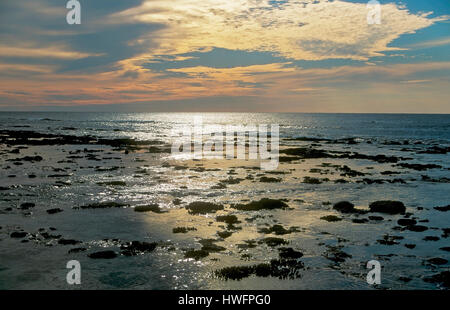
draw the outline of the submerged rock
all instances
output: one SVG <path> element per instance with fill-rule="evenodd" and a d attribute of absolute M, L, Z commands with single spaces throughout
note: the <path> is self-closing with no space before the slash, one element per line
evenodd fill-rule
<path fill-rule="evenodd" d="M 294 232 L 298 232 L 298 231 L 297 227 L 290 227 L 289 229 L 285 229 L 282 225 L 277 225 L 279 224 L 275 225 L 271 226 L 273 227 L 266 228 L 262 228 L 258 230 L 259 233 L 270 234 L 272 233 L 276 235 L 280 235 L 289 234 Z"/>
<path fill-rule="evenodd" d="M 199 249 L 201 250 L 196 250 L 192 249 L 187 251 L 186 252 L 184 256 L 186 258 L 192 258 L 196 260 L 199 260 L 203 258 L 208 256 L 209 254 L 209 252 L 205 250 Z"/>
<path fill-rule="evenodd" d="M 273 259 L 269 263 L 265 263 L 249 266 L 240 266 L 226 267 L 219 270 L 215 271 L 215 275 L 220 278 L 226 280 L 240 280 L 249 276 L 254 275 L 258 277 L 275 277 L 281 279 L 295 279 L 300 277 L 300 271 L 304 269 L 304 265 L 302 262 L 295 259 L 279 259 L 277 260 Z"/>
<path fill-rule="evenodd" d="M 427 260 L 427 262 L 428 262 L 434 265 L 444 265 L 448 263 L 448 260 L 442 258 L 436 257 L 437 258 L 432 258 Z"/>
<path fill-rule="evenodd" d="M 411 226 L 407 226 L 406 229 L 414 232 L 422 232 L 428 230 L 428 227 L 419 225 L 409 225 Z"/>
<path fill-rule="evenodd" d="M 405 238 L 400 236 L 395 236 L 385 235 L 384 234 L 383 239 L 377 240 L 377 243 L 384 245 L 395 245 L 400 244 L 395 240 L 401 240 Z"/>
<path fill-rule="evenodd" d="M 216 204 L 210 202 L 196 201 L 198 202 L 193 202 L 186 206 L 186 209 L 188 209 L 190 214 L 200 214 L 215 213 L 220 210 L 223 210 L 224 208 L 222 205 Z"/>
<path fill-rule="evenodd" d="M 234 266 L 232 267 L 226 267 L 219 270 L 215 271 L 216 276 L 225 280 L 240 280 L 244 278 L 246 278 L 252 275 L 255 271 L 255 267 L 253 266 Z"/>
<path fill-rule="evenodd" d="M 333 157 L 333 156 L 322 150 L 315 149 L 302 147 L 298 147 L 300 148 L 293 148 L 281 150 L 280 149 L 280 153 L 292 156 L 297 156 L 299 160 L 300 159 L 326 158 Z"/>
<path fill-rule="evenodd" d="M 403 168 L 411 169 L 413 170 L 422 171 L 430 169 L 442 168 L 442 166 L 433 164 L 415 164 L 405 163 L 401 163 L 396 165 L 399 166 Z"/>
<path fill-rule="evenodd" d="M 6 161 L 15 161 L 13 162 L 20 161 L 37 162 L 39 162 L 43 160 L 44 159 L 40 156 L 38 155 L 36 156 L 26 156 L 22 158 L 9 159 Z"/>
<path fill-rule="evenodd" d="M 443 271 L 443 272 L 436 274 L 430 277 L 424 278 L 424 282 L 439 284 L 446 288 L 450 288 L 450 271 Z"/>
<path fill-rule="evenodd" d="M 172 232 L 175 233 L 186 233 L 190 231 L 194 231 L 198 230 L 194 227 L 176 227 L 174 228 L 173 228 Z"/>
<path fill-rule="evenodd" d="M 263 183 L 277 183 L 281 182 L 282 179 L 280 178 L 268 177 L 264 176 L 260 178 L 259 181 Z"/>
<path fill-rule="evenodd" d="M 365 218 L 356 218 L 351 220 L 353 221 L 351 222 L 359 224 L 364 224 L 369 222 L 369 220 Z"/>
<path fill-rule="evenodd" d="M 74 245 L 82 243 L 83 242 L 71 239 L 60 239 L 59 241 L 58 239 L 58 244 L 63 245 Z"/>
<path fill-rule="evenodd" d="M 108 186 L 125 186 L 127 185 L 126 182 L 122 181 L 110 181 L 106 182 L 97 182 L 97 185 Z"/>
<path fill-rule="evenodd" d="M 282 209 L 286 209 L 290 207 L 287 204 L 281 200 L 265 198 L 260 199 L 262 200 L 257 201 L 253 201 L 248 204 L 239 204 L 233 205 L 230 207 L 243 211 L 254 211 L 265 210 Z"/>
<path fill-rule="evenodd" d="M 165 213 L 165 211 L 162 211 L 159 206 L 158 204 L 151 204 L 149 205 L 135 206 L 134 209 L 135 212 L 148 212 L 161 213 Z"/>
<path fill-rule="evenodd" d="M 303 183 L 308 184 L 321 184 L 322 182 L 323 181 L 328 179 L 322 179 L 306 176 L 305 176 L 303 180 Z"/>
<path fill-rule="evenodd" d="M 278 249 L 279 251 L 279 257 L 283 259 L 297 259 L 303 257 L 303 253 L 296 251 L 292 248 L 287 248 L 283 247 Z"/>
<path fill-rule="evenodd" d="M 337 264 L 339 263 L 343 263 L 348 258 L 352 258 L 352 255 L 348 254 L 340 249 L 342 248 L 338 246 L 328 246 L 328 250 L 327 251 L 324 255 L 325 258 L 332 261 Z"/>
<path fill-rule="evenodd" d="M 340 221 L 343 219 L 341 218 L 340 218 L 334 215 L 326 215 L 328 216 L 324 216 L 320 218 L 320 219 L 330 222 L 335 222 Z"/>
<path fill-rule="evenodd" d="M 202 250 L 206 251 L 210 253 L 219 252 L 226 250 L 226 248 L 217 245 L 214 243 L 220 240 L 208 239 L 203 239 L 198 242 L 202 245 L 201 251 Z"/>
<path fill-rule="evenodd" d="M 267 237 L 258 242 L 260 244 L 264 243 L 270 247 L 276 247 L 276 246 L 288 244 L 288 241 L 284 239 L 275 237 Z"/>
<path fill-rule="evenodd" d="M 422 239 L 425 241 L 439 241 L 440 239 L 439 237 L 435 236 L 427 236 Z"/>
<path fill-rule="evenodd" d="M 145 253 L 152 252 L 156 248 L 158 244 L 155 242 L 149 243 L 147 242 L 133 241 L 123 245 L 120 247 L 122 251 L 121 254 L 127 256 L 133 256 Z"/>
<path fill-rule="evenodd" d="M 241 223 L 241 221 L 239 221 L 236 215 L 221 215 L 223 216 L 218 216 L 216 217 L 216 221 L 220 222 L 224 222 L 230 225 Z"/>
<path fill-rule="evenodd" d="M 400 214 L 405 212 L 406 208 L 402 202 L 398 201 L 393 201 L 388 200 L 384 201 L 378 201 L 374 202 L 369 205 L 369 208 L 371 212 L 385 213 L 388 214 Z"/>
<path fill-rule="evenodd" d="M 228 231 L 218 231 L 217 234 L 219 237 L 225 239 L 231 236 L 232 234 L 232 232 Z"/>
<path fill-rule="evenodd" d="M 81 247 L 79 248 L 74 248 L 69 250 L 68 253 L 69 254 L 77 253 L 86 251 L 88 249 Z"/>
<path fill-rule="evenodd" d="M 79 208 L 84 209 L 93 209 L 112 208 L 121 208 L 129 206 L 128 204 L 113 202 L 102 202 L 98 203 L 95 203 L 87 205 L 82 206 Z"/>

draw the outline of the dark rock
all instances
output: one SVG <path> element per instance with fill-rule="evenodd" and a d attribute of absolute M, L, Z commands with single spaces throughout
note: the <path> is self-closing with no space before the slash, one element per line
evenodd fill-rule
<path fill-rule="evenodd" d="M 33 203 L 22 203 L 19 208 L 23 210 L 27 210 L 31 208 L 34 208 L 35 206 L 35 204 Z"/>
<path fill-rule="evenodd" d="M 428 170 L 429 169 L 442 168 L 442 166 L 433 164 L 415 164 L 405 163 L 401 163 L 396 166 L 398 166 L 409 169 L 420 171 Z"/>
<path fill-rule="evenodd" d="M 220 222 L 224 222 L 230 225 L 241 223 L 238 219 L 237 216 L 233 215 L 224 215 L 222 216 L 218 216 L 216 217 L 216 221 Z"/>
<path fill-rule="evenodd" d="M 209 254 L 209 252 L 205 250 L 194 250 L 193 249 L 186 251 L 184 258 L 192 258 L 196 260 L 199 260 L 203 258 L 208 256 Z"/>
<path fill-rule="evenodd" d="M 440 240 L 440 238 L 436 236 L 427 236 L 422 239 L 425 241 L 436 241 Z"/>
<path fill-rule="evenodd" d="M 335 222 L 340 221 L 343 219 L 341 218 L 340 218 L 334 215 L 326 215 L 328 216 L 324 216 L 320 218 L 320 219 L 330 222 Z"/>
<path fill-rule="evenodd" d="M 121 208 L 129 206 L 128 204 L 112 202 L 103 202 L 99 203 L 95 203 L 87 205 L 82 206 L 79 208 L 84 209 L 93 209 L 112 208 Z"/>
<path fill-rule="evenodd" d="M 198 230 L 194 227 L 176 227 L 174 228 L 173 228 L 172 232 L 175 233 L 186 233 L 190 231 L 194 231 Z"/>
<path fill-rule="evenodd" d="M 281 178 L 268 177 L 264 176 L 260 178 L 259 181 L 263 183 L 277 183 L 281 182 Z"/>
<path fill-rule="evenodd" d="M 398 214 L 403 213 L 407 210 L 406 209 L 403 203 L 399 201 L 393 201 L 388 200 L 384 201 L 377 201 L 370 204 L 369 207 L 370 211 L 373 212 L 383 213 L 390 214 Z"/>
<path fill-rule="evenodd" d="M 59 241 L 58 239 L 58 244 L 63 245 L 74 245 L 82 243 L 83 242 L 71 239 L 60 239 Z"/>
<path fill-rule="evenodd" d="M 368 223 L 369 221 L 368 219 L 364 218 L 354 218 L 356 219 L 352 219 L 353 224 L 354 223 L 361 224 Z"/>
<path fill-rule="evenodd" d="M 414 244 L 404 244 L 405 247 L 409 249 L 413 249 L 417 246 Z"/>
<path fill-rule="evenodd" d="M 173 199 L 172 203 L 175 205 L 180 205 L 182 202 L 182 200 L 178 198 L 174 198 L 176 199 Z"/>
<path fill-rule="evenodd" d="M 198 202 L 193 202 L 186 206 L 186 209 L 188 209 L 190 214 L 200 214 L 215 213 L 220 210 L 223 210 L 224 207 L 222 205 L 216 204 L 210 202 L 196 201 Z"/>
<path fill-rule="evenodd" d="M 87 250 L 86 248 L 72 248 L 74 249 L 70 249 L 68 252 L 68 254 L 79 253 L 79 252 L 83 252 Z"/>
<path fill-rule="evenodd" d="M 442 228 L 443 233 L 442 237 L 447 238 L 450 234 L 450 228 Z"/>
<path fill-rule="evenodd" d="M 36 156 L 26 156 L 22 158 L 9 159 L 6 161 L 15 161 L 13 162 L 20 161 L 37 162 L 39 162 L 43 160 L 44 159 L 40 156 L 38 155 Z"/>
<path fill-rule="evenodd" d="M 215 274 L 218 277 L 227 280 L 240 280 L 244 278 L 248 277 L 253 274 L 255 270 L 254 266 L 238 266 L 234 267 L 226 267 L 216 271 Z"/>
<path fill-rule="evenodd" d="M 151 205 L 146 205 L 138 206 L 134 207 L 134 211 L 137 212 L 148 212 L 161 213 L 165 213 L 165 211 L 162 211 L 158 204 L 149 204 Z"/>
<path fill-rule="evenodd" d="M 384 245 L 395 245 L 400 244 L 395 240 L 401 240 L 404 238 L 400 236 L 395 236 L 385 235 L 384 234 L 383 239 L 377 240 L 378 243 Z"/>
<path fill-rule="evenodd" d="M 233 205 L 230 207 L 243 211 L 254 211 L 265 210 L 282 209 L 286 209 L 290 207 L 287 204 L 281 200 L 262 198 L 261 200 L 257 201 L 253 201 L 248 204 L 241 204 Z"/>
<path fill-rule="evenodd" d="M 48 209 L 46 212 L 49 214 L 55 214 L 63 211 L 62 209 L 58 208 L 54 208 L 52 209 Z"/>
<path fill-rule="evenodd" d="M 27 232 L 23 232 L 15 231 L 17 232 L 12 232 L 10 235 L 11 238 L 23 238 L 27 236 Z"/>
<path fill-rule="evenodd" d="M 428 262 L 434 265 L 444 265 L 448 263 L 448 260 L 442 258 L 436 257 L 438 258 L 432 258 L 427 260 L 427 262 Z"/>
<path fill-rule="evenodd" d="M 338 246 L 328 246 L 328 250 L 327 251 L 324 255 L 325 258 L 332 261 L 337 264 L 340 263 L 344 263 L 347 258 L 351 258 L 353 257 L 349 254 L 348 254 L 341 250 L 342 249 Z"/>
<path fill-rule="evenodd" d="M 434 207 L 434 209 L 442 212 L 445 212 L 450 210 L 450 205 L 446 205 L 448 206 L 444 206 L 440 207 L 441 206 Z"/>
<path fill-rule="evenodd" d="M 417 225 L 409 225 L 411 226 L 406 226 L 406 229 L 411 231 L 418 232 L 422 232 L 427 230 L 429 229 L 425 226 Z"/>
<path fill-rule="evenodd" d="M 424 281 L 430 283 L 434 283 L 439 284 L 446 288 L 450 288 L 450 271 L 443 271 L 443 272 L 436 274 L 430 277 L 424 278 Z"/>
<path fill-rule="evenodd" d="M 280 153 L 292 156 L 297 156 L 299 160 L 300 159 L 325 158 L 330 157 L 332 157 L 331 155 L 326 152 L 322 150 L 318 150 L 310 148 L 305 148 L 301 147 L 299 148 L 292 148 L 288 149 L 280 150 Z"/>
<path fill-rule="evenodd" d="M 300 277 L 300 270 L 304 269 L 304 264 L 296 259 L 280 259 L 278 260 L 271 260 L 270 263 L 266 263 L 250 266 L 244 266 L 226 267 L 216 271 L 215 274 L 218 277 L 225 280 L 240 280 L 255 274 L 258 277 L 276 277 L 280 279 L 287 279 L 285 278 L 294 279 Z"/>
<path fill-rule="evenodd" d="M 342 213 L 351 213 L 355 211 L 354 206 L 353 204 L 347 201 L 342 201 L 335 204 L 334 203 L 333 209 L 334 209 Z"/>
<path fill-rule="evenodd" d="M 154 251 L 157 246 L 157 243 L 153 242 L 152 243 L 136 241 L 132 241 L 121 246 L 120 249 L 123 251 L 120 253 L 126 256 L 133 256 L 137 255 Z"/>
<path fill-rule="evenodd" d="M 98 185 L 109 186 L 126 186 L 126 183 L 123 181 L 109 181 L 107 182 L 97 182 Z"/>
<path fill-rule="evenodd" d="M 228 231 L 218 231 L 217 233 L 219 237 L 225 239 L 231 236 L 232 234 L 232 232 Z"/>
<path fill-rule="evenodd" d="M 89 254 L 88 253 L 88 257 L 92 258 L 93 259 L 112 259 L 116 257 L 117 257 L 117 253 L 111 250 L 105 250 L 107 251 L 102 251 L 96 252 Z"/>
<path fill-rule="evenodd" d="M 397 221 L 398 225 L 405 226 L 415 225 L 417 222 L 416 220 L 410 219 L 400 219 Z"/>
<path fill-rule="evenodd" d="M 294 232 L 298 232 L 298 229 L 295 227 L 290 227 L 289 229 L 285 229 L 282 225 L 277 225 L 279 224 L 275 225 L 271 226 L 273 227 L 266 228 L 262 228 L 257 231 L 260 233 L 269 234 L 273 233 L 276 235 L 280 235 L 289 234 Z"/>
<path fill-rule="evenodd" d="M 287 242 L 285 239 L 274 237 L 267 237 L 258 242 L 259 243 L 261 244 L 264 243 L 271 247 L 275 247 L 276 246 L 288 244 L 288 240 Z"/>
<path fill-rule="evenodd" d="M 303 183 L 310 184 L 321 184 L 323 180 L 323 179 L 316 178 L 307 176 L 305 176 L 303 180 Z"/>
<path fill-rule="evenodd" d="M 303 253 L 296 251 L 292 248 L 287 248 L 283 247 L 278 249 L 279 251 L 279 257 L 282 259 L 297 259 L 302 257 L 303 255 Z"/>
<path fill-rule="evenodd" d="M 201 251 L 202 250 L 206 251 L 210 253 L 220 252 L 225 250 L 227 249 L 223 247 L 215 244 L 214 243 L 220 240 L 208 239 L 203 239 L 198 242 L 202 245 Z"/>

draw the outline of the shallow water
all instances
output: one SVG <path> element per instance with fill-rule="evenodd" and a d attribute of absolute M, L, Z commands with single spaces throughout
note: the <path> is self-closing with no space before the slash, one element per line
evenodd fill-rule
<path fill-rule="evenodd" d="M 18 154 L 13 152 L 19 145 L 0 145 L 0 239 L 0 288 L 46 288 L 73 289 L 65 281 L 67 260 L 80 260 L 82 268 L 82 288 L 169 289 L 364 289 L 378 288 L 399 289 L 433 289 L 444 288 L 437 283 L 425 282 L 424 278 L 449 269 L 448 262 L 440 265 L 427 262 L 432 258 L 450 259 L 448 252 L 440 249 L 450 245 L 443 229 L 450 227 L 450 212 L 437 211 L 434 207 L 449 205 L 449 153 L 437 154 L 422 153 L 433 147 L 448 148 L 450 144 L 450 115 L 287 114 L 201 113 L 204 124 L 216 125 L 263 124 L 280 124 L 281 149 L 296 147 L 309 147 L 335 153 L 352 152 L 373 156 L 379 154 L 401 158 L 398 162 L 381 163 L 368 159 L 334 158 L 313 158 L 280 163 L 278 169 L 284 174 L 274 174 L 260 170 L 258 161 L 216 159 L 192 161 L 174 160 L 170 153 L 151 153 L 146 146 L 140 150 L 100 145 L 23 145 Z M 0 130 L 22 130 L 53 134 L 160 141 L 170 143 L 170 132 L 174 126 L 189 125 L 198 114 L 180 113 L 42 113 L 0 112 Z M 299 260 L 304 264 L 298 277 L 291 279 L 250 275 L 239 280 L 226 280 L 217 276 L 216 271 L 224 267 L 266 263 L 279 257 L 279 246 L 271 247 L 258 242 L 269 236 L 283 238 L 288 244 L 284 245 L 304 254 Z M 370 203 L 379 200 L 398 200 L 405 204 L 407 214 L 429 229 L 422 232 L 393 229 L 404 215 L 368 214 L 342 214 L 333 209 L 333 203 L 347 199 L 358 208 L 367 210 Z M 290 208 L 285 210 L 241 211 L 232 208 L 232 204 L 256 201 L 262 198 L 284 199 Z M 120 246 L 129 241 L 159 242 L 156 250 L 129 257 L 121 254 Z M 201 239 L 215 239 L 215 244 L 226 249 L 197 260 L 184 257 L 188 249 L 201 249 Z M 382 284 L 376 287 L 366 284 L 366 262 L 373 259 L 379 260 L 382 266 Z M 185 206 L 194 201 L 205 201 L 223 204 L 224 208 L 216 213 L 190 214 Z M 82 209 L 78 207 L 105 201 L 121 202 L 128 205 L 122 208 Z M 297 227 L 297 231 L 282 235 L 264 234 L 260 230 L 278 224 L 286 228 Z M 116 251 L 119 255 L 113 259 L 91 259 L 87 254 L 106 249 Z M 216 220 L 217 215 L 236 214 L 239 228 L 231 228 Z M 133 207 L 155 203 L 166 213 L 134 212 Z M 421 170 L 401 167 L 398 163 L 434 164 L 441 167 Z M 338 168 L 345 165 L 365 176 L 343 176 Z M 371 215 L 383 216 L 383 220 L 356 224 L 353 219 L 367 218 Z M 379 243 L 385 235 L 401 237 L 391 245 Z M 334 252 L 344 252 L 349 256 L 339 263 L 332 260 Z M 196 227 L 195 231 L 173 234 L 174 227 Z M 305 176 L 324 179 L 320 184 L 304 184 Z M 214 186 L 231 177 L 240 181 L 219 188 Z M 41 155 L 43 161 L 29 162 L 15 159 Z M 247 249 L 238 247 L 247 240 L 255 240 L 257 246 Z M 331 140 L 317 141 L 288 140 L 297 137 L 323 138 Z M 260 176 L 280 178 L 279 183 L 260 182 Z M 57 244 L 60 238 L 81 241 L 76 245 Z M 11 232 L 27 231 L 26 238 L 10 238 Z M 340 221 L 329 222 L 320 218 L 329 215 L 339 216 Z M 24 211 L 19 205 L 30 201 L 36 206 Z M 231 236 L 224 239 L 217 235 L 221 231 L 232 232 Z M 48 215 L 47 210 L 59 207 L 63 212 Z M 86 248 L 84 252 L 68 253 L 71 248 Z M 351 144 L 332 139 L 355 138 Z M 43 238 L 44 232 L 61 236 L 57 238 Z M 112 181 L 126 182 L 122 185 L 100 184 Z M 424 241 L 426 236 L 439 238 L 435 241 Z M 415 249 L 406 248 L 404 244 L 415 244 Z M 379 184 L 363 180 L 383 180 Z M 334 183 L 339 179 L 345 179 L 347 183 Z M 175 198 L 182 200 L 180 204 L 174 203 Z M 391 170 L 395 174 L 381 174 Z M 403 181 L 391 183 L 395 178 Z"/>

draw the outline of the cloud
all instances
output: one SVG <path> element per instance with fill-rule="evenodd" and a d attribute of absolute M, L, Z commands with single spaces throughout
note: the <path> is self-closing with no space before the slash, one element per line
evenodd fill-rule
<path fill-rule="evenodd" d="M 382 5 L 381 25 L 368 25 L 366 19 L 367 10 L 366 3 L 308 0 L 235 0 L 231 1 L 213 0 L 139 0 L 121 1 L 99 0 L 82 2 L 82 24 L 74 27 L 65 23 L 66 5 L 59 0 L 38 0 L 27 2 L 13 0 L 0 2 L 0 106 L 101 106 L 110 107 L 114 103 L 140 110 L 137 106 L 141 104 L 147 108 L 155 101 L 155 110 L 164 110 L 168 102 L 171 110 L 224 110 L 231 101 L 230 110 L 293 111 L 339 111 L 339 103 L 345 111 L 351 110 L 351 104 L 372 107 L 375 103 L 365 97 L 381 98 L 380 92 L 389 95 L 397 103 L 401 100 L 435 102 L 448 92 L 450 62 L 437 62 L 431 57 L 406 64 L 396 63 L 409 60 L 394 54 L 396 39 L 430 26 L 449 17 L 426 13 L 411 13 L 405 7 L 391 3 Z M 416 48 L 446 45 L 448 38 L 415 44 Z M 389 61 L 375 57 L 388 54 Z"/>
<path fill-rule="evenodd" d="M 0 57 L 31 58 L 48 58 L 71 59 L 78 59 L 95 56 L 101 56 L 104 54 L 93 54 L 74 51 L 68 49 L 64 46 L 45 47 L 27 46 L 10 46 L 0 45 Z"/>
<path fill-rule="evenodd" d="M 401 83 L 408 84 L 415 84 L 428 83 L 432 81 L 430 80 L 410 80 L 406 81 L 401 81 Z"/>
<path fill-rule="evenodd" d="M 450 43 L 450 38 L 441 38 L 443 39 L 432 40 L 414 44 L 407 46 L 410 48 L 422 49 L 423 48 L 429 48 L 442 46 L 449 45 Z"/>
<path fill-rule="evenodd" d="M 165 24 L 165 28 L 152 34 L 151 40 L 158 46 L 149 50 L 148 55 L 174 55 L 210 49 L 215 47 L 233 50 L 258 51 L 268 51 L 289 59 L 300 60 L 344 59 L 367 60 L 371 57 L 383 55 L 384 52 L 400 50 L 389 45 L 402 34 L 413 33 L 448 17 L 429 18 L 430 13 L 413 14 L 401 6 L 392 3 L 381 5 L 382 19 L 380 25 L 368 25 L 367 20 L 368 10 L 365 3 L 356 3 L 340 1 L 290 0 L 276 2 L 267 0 L 236 0 L 232 1 L 212 0 L 175 0 L 171 1 L 153 0 L 144 2 L 139 6 L 112 15 L 111 19 L 121 23 L 133 22 Z"/>

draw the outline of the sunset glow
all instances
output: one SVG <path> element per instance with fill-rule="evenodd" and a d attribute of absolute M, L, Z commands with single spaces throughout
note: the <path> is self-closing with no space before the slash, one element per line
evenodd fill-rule
<path fill-rule="evenodd" d="M 422 1 L 381 2 L 381 24 L 367 24 L 367 1 L 295 1 L 246 0 L 222 1 L 217 0 L 131 1 L 81 1 L 82 21 L 80 25 L 68 25 L 65 20 L 66 8 L 58 1 L 34 1 L 3 1 L 0 5 L 1 18 L 0 63 L 0 110 L 45 110 L 194 111 L 270 111 L 315 112 L 406 112 L 450 113 L 449 98 L 450 39 L 449 26 L 450 8 L 447 1 L 441 0 L 427 4 Z"/>

